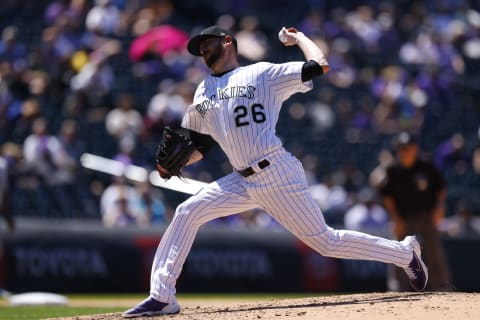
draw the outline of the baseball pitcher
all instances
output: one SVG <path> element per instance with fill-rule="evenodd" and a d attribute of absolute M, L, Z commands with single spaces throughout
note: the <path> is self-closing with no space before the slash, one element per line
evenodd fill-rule
<path fill-rule="evenodd" d="M 237 44 L 233 33 L 213 25 L 190 39 L 188 49 L 191 54 L 201 57 L 212 72 L 197 88 L 193 102 L 184 115 L 181 129 L 176 131 L 166 129 L 157 154 L 157 168 L 161 176 L 165 178 L 180 174 L 181 168 L 202 158 L 215 140 L 227 156 L 234 169 L 232 173 L 210 184 L 178 206 L 173 219 L 160 242 L 152 265 L 150 294 L 148 298 L 124 313 L 123 317 L 138 317 L 179 313 L 181 307 L 177 304 L 175 285 L 198 230 L 201 225 L 213 219 L 260 207 L 266 211 L 287 229 L 313 249 L 324 256 L 340 258 L 372 260 L 393 264 L 404 269 L 414 289 L 421 291 L 425 288 L 428 278 L 427 268 L 421 259 L 421 248 L 415 237 L 409 236 L 402 241 L 395 241 L 347 230 L 336 230 L 326 225 L 323 215 L 310 193 L 301 162 L 284 149 L 280 139 L 276 136 L 275 129 L 281 106 L 291 95 L 312 90 L 312 79 L 323 75 L 329 71 L 329 66 L 323 53 L 313 41 L 295 28 L 282 28 L 278 36 L 285 46 L 299 46 L 306 60 L 277 64 L 262 62 L 246 66 L 240 66 L 237 57 Z"/>

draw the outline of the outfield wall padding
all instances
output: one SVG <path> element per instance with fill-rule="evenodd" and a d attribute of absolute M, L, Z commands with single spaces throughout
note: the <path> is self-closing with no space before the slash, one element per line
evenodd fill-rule
<path fill-rule="evenodd" d="M 288 233 L 281 231 L 242 231 L 216 227 L 211 229 L 207 227 L 200 230 L 176 287 L 181 292 L 366 292 L 386 290 L 386 265 L 377 262 L 333 259 L 324 257 L 316 253 Z M 28 228 L 15 233 L 1 236 L 2 245 L 0 265 L 0 286 L 14 292 L 37 291 L 48 291 L 70 293 L 97 292 L 147 292 L 151 264 L 155 251 L 164 229 L 159 227 L 107 230 L 98 226 L 82 227 L 77 226 L 59 227 Z M 443 239 L 457 289 L 465 291 L 480 291 L 480 282 L 475 272 L 480 270 L 480 257 L 471 253 L 479 250 L 480 239 Z"/>

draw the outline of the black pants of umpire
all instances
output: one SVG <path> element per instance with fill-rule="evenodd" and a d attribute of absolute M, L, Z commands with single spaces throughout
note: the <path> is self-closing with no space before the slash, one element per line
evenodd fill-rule
<path fill-rule="evenodd" d="M 429 272 L 429 279 L 426 290 L 429 291 L 452 291 L 454 288 L 451 279 L 448 264 L 444 250 L 440 240 L 440 236 L 438 230 L 433 224 L 429 215 L 424 218 L 418 218 L 406 220 L 406 227 L 405 234 L 400 236 L 400 240 L 409 235 L 416 235 L 422 247 L 422 257 L 428 268 Z M 391 266 L 389 270 L 388 288 L 393 291 L 412 291 L 404 271 L 396 266 Z"/>

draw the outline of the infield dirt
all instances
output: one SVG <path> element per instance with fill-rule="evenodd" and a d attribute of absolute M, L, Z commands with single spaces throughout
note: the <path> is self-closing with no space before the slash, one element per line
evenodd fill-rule
<path fill-rule="evenodd" d="M 181 314 L 142 319 L 208 320 L 292 319 L 311 320 L 318 319 L 347 320 L 421 320 L 467 320 L 480 319 L 480 293 L 395 293 L 374 293 L 330 296 L 295 299 L 281 299 L 265 300 L 257 302 L 253 301 L 211 300 L 179 300 L 182 308 Z M 107 320 L 122 319 L 120 313 L 70 317 L 61 319 L 78 320 Z"/>

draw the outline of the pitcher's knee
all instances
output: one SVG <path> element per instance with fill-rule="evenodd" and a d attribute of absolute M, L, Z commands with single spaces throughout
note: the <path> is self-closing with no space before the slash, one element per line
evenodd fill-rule
<path fill-rule="evenodd" d="M 187 200 L 179 205 L 176 209 L 174 217 L 174 220 L 180 221 L 186 224 L 193 224 L 199 226 L 209 221 L 208 216 L 205 209 L 198 203 Z"/>
<path fill-rule="evenodd" d="M 330 241 L 336 238 L 336 231 L 330 227 L 323 231 L 317 234 L 308 235 L 301 238 L 305 243 L 311 247 L 320 254 L 324 256 L 332 256 L 334 251 L 334 245 L 335 241 Z"/>
<path fill-rule="evenodd" d="M 199 213 L 198 210 L 194 210 L 194 207 L 190 206 L 187 202 L 184 202 L 177 206 L 173 219 L 174 222 L 180 222 L 184 224 L 188 224 L 193 223 L 197 220 L 196 217 Z"/>

